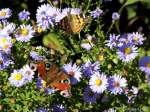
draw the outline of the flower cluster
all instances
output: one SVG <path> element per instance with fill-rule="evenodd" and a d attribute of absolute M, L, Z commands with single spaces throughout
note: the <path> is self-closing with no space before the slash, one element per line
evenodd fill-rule
<path fill-rule="evenodd" d="M 10 84 L 17 87 L 20 87 L 24 85 L 29 82 L 33 82 L 32 81 L 34 77 L 34 72 L 30 67 L 29 65 L 24 65 L 23 68 L 22 68 L 18 70 L 14 70 L 12 74 L 11 72 L 11 75 L 8 80 L 9 80 Z"/>
<path fill-rule="evenodd" d="M 129 33 L 121 35 L 110 34 L 109 38 L 110 39 L 106 41 L 106 46 L 107 46 L 111 49 L 115 49 L 113 48 L 117 49 L 117 54 L 120 59 L 124 62 L 129 62 L 133 60 L 138 54 L 138 50 L 137 46 L 142 45 L 144 40 L 144 39 L 143 35 L 138 33 L 137 31 L 136 33 L 132 32 L 134 33 Z"/>
<path fill-rule="evenodd" d="M 150 56 L 141 56 L 139 52 L 141 52 L 139 47 L 143 45 L 145 39 L 142 33 L 137 32 L 121 34 L 110 34 L 111 28 L 116 21 L 120 19 L 119 13 L 115 12 L 112 14 L 111 18 L 109 18 L 112 23 L 107 33 L 103 32 L 101 21 L 102 16 L 106 14 L 105 10 L 101 10 L 100 7 L 89 9 L 85 7 L 85 14 L 90 15 L 86 17 L 80 8 L 66 8 L 63 3 L 64 8 L 58 8 L 57 5 L 64 1 L 53 0 L 50 4 L 43 4 L 37 8 L 35 18 L 36 20 L 32 19 L 32 14 L 27 10 L 21 10 L 18 14 L 18 23 L 9 22 L 9 19 L 12 15 L 12 11 L 8 8 L 0 9 L 0 72 L 2 76 L 0 87 L 0 98 L 4 96 L 9 97 L 1 102 L 6 102 L 10 105 L 12 104 L 10 111 L 15 111 L 13 109 L 20 109 L 17 105 L 24 105 L 29 104 L 31 111 L 42 112 L 46 112 L 50 111 L 55 112 L 79 111 L 86 111 L 86 108 L 93 111 L 113 112 L 117 112 L 119 106 L 124 108 L 124 107 L 135 103 L 137 97 L 141 98 L 138 94 L 140 89 L 142 90 L 140 86 L 146 80 L 149 86 L 150 84 Z M 79 33 L 64 32 L 60 30 L 63 27 L 71 31 L 76 30 L 81 31 L 82 27 L 86 27 L 83 33 L 77 32 Z M 135 60 L 141 57 L 139 61 L 139 67 L 132 65 L 137 64 Z M 118 63 L 113 60 L 118 59 L 122 60 Z M 72 102 L 73 106 L 66 108 L 66 105 L 71 105 Z M 6 92 L 11 94 L 9 95 L 2 95 Z M 41 0 L 38 2 L 48 2 L 45 0 Z M 122 104 L 122 98 L 126 98 L 126 102 L 125 99 Z M 23 95 L 18 98 L 14 98 L 20 95 Z M 104 2 L 112 0 L 102 0 Z M 144 78 L 142 72 L 146 74 Z M 15 93 L 16 92 L 22 92 L 21 94 Z M 13 92 L 9 92 L 14 90 L 12 89 L 17 89 Z M 12 101 L 11 98 L 17 99 Z M 23 99 L 27 100 L 22 103 Z M 9 81 L 9 85 L 5 80 Z M 26 109 L 24 106 L 20 108 Z M 107 35 L 109 39 L 106 40 Z M 89 108 L 85 106 L 90 105 Z M 107 57 L 104 57 L 106 53 Z M 128 62 L 130 66 L 127 66 Z M 7 112 L 7 109 L 3 110 Z"/>

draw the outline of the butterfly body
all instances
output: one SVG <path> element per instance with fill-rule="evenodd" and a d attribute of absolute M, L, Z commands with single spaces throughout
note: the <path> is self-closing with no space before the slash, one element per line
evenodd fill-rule
<path fill-rule="evenodd" d="M 69 33 L 80 33 L 80 32 L 83 28 L 87 22 L 87 18 L 86 18 L 81 14 L 72 14 L 68 13 L 68 15 L 63 18 L 60 22 L 60 25 L 62 29 Z"/>

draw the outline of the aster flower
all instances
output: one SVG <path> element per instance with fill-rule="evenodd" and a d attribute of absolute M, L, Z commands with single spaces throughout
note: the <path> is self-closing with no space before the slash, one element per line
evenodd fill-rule
<path fill-rule="evenodd" d="M 108 85 L 108 90 L 113 94 L 120 94 L 123 92 L 123 88 L 124 88 L 127 86 L 127 82 L 125 78 L 123 78 L 120 76 L 115 74 L 115 75 L 110 77 L 108 80 L 109 86 Z"/>
<path fill-rule="evenodd" d="M 76 84 L 79 80 L 80 82 L 80 78 L 83 76 L 81 76 L 82 72 L 81 74 L 81 68 L 79 67 L 75 64 L 72 64 L 71 62 L 69 63 L 64 65 L 63 68 L 66 73 L 72 77 L 70 79 L 72 84 Z"/>
<path fill-rule="evenodd" d="M 129 33 L 128 38 L 136 45 L 142 45 L 144 40 L 143 35 L 142 35 L 137 32 L 134 32 L 130 34 Z"/>
<path fill-rule="evenodd" d="M 115 22 L 115 20 L 119 20 L 120 18 L 120 17 L 119 13 L 115 12 L 112 14 L 112 18 Z"/>
<path fill-rule="evenodd" d="M 16 34 L 15 35 L 17 41 L 26 42 L 30 41 L 30 40 L 33 36 L 34 32 L 35 32 L 31 26 L 32 25 L 23 25 L 25 24 L 21 25 L 20 26 L 18 29 Z"/>
<path fill-rule="evenodd" d="M 95 93 L 100 93 L 100 94 L 104 92 L 106 89 L 108 85 L 107 80 L 107 79 L 106 75 L 102 73 L 100 74 L 99 72 L 95 72 L 90 78 L 89 83 L 91 90 Z"/>
<path fill-rule="evenodd" d="M 67 13 L 72 14 L 73 14 L 77 15 L 81 13 L 81 10 L 78 8 L 66 8 L 62 10 L 62 12 L 57 15 L 55 19 L 55 22 L 59 22 L 65 17 L 69 14 Z"/>
<path fill-rule="evenodd" d="M 139 61 L 139 66 L 140 70 L 148 74 L 150 74 L 150 56 L 146 56 L 142 57 Z"/>
<path fill-rule="evenodd" d="M 102 111 L 105 112 L 116 112 L 115 108 L 111 108 L 107 110 Z"/>
<path fill-rule="evenodd" d="M 47 109 L 43 107 L 39 107 L 36 111 L 37 112 L 48 112 L 48 110 Z"/>
<path fill-rule="evenodd" d="M 45 57 L 40 55 L 36 52 L 35 51 L 31 51 L 30 54 L 30 55 L 32 58 L 33 59 L 39 61 L 44 59 Z"/>
<path fill-rule="evenodd" d="M 18 14 L 19 20 L 24 21 L 25 20 L 29 20 L 30 19 L 30 15 L 29 11 L 24 10 L 22 11 Z"/>
<path fill-rule="evenodd" d="M 89 61 L 88 60 L 85 64 L 84 63 L 82 67 L 83 69 L 83 74 L 88 77 L 90 78 L 90 75 L 91 77 L 94 73 L 99 71 L 99 62 L 92 63 Z"/>
<path fill-rule="evenodd" d="M 106 44 L 107 42 L 106 46 L 107 46 L 111 49 L 118 46 L 118 40 L 120 39 L 118 39 L 120 35 L 117 35 L 117 36 L 114 34 L 110 34 L 109 36 L 109 40 L 106 40 Z"/>
<path fill-rule="evenodd" d="M 94 9 L 96 10 L 90 12 L 92 17 L 95 18 L 99 18 L 102 14 L 103 12 L 104 11 L 99 8 Z"/>
<path fill-rule="evenodd" d="M 133 44 L 129 43 L 127 44 L 125 44 L 118 48 L 117 54 L 120 59 L 125 62 L 129 62 L 135 58 L 138 54 L 137 47 L 136 48 Z"/>
<path fill-rule="evenodd" d="M 34 73 L 30 67 L 29 65 L 25 65 L 24 67 L 23 65 L 22 71 L 23 71 L 26 78 L 27 83 L 28 82 L 31 82 L 32 81 L 34 77 Z"/>
<path fill-rule="evenodd" d="M 11 37 L 5 34 L 1 34 L 0 32 L 0 50 L 5 52 L 6 53 L 10 53 L 10 52 L 12 45 Z"/>
<path fill-rule="evenodd" d="M 84 90 L 83 94 L 83 98 L 85 102 L 92 104 L 92 103 L 96 103 L 96 100 L 97 94 L 93 92 L 92 91 L 88 85 Z"/>
<path fill-rule="evenodd" d="M 52 108 L 52 112 L 67 112 L 66 108 L 61 104 L 54 104 L 50 107 Z"/>
<path fill-rule="evenodd" d="M 14 33 L 15 29 L 16 29 L 16 25 L 13 23 L 7 22 L 2 31 L 3 32 L 6 34 L 10 35 L 10 34 Z"/>
<path fill-rule="evenodd" d="M 50 26 L 53 26 L 55 21 L 55 17 L 60 13 L 60 10 L 56 8 L 51 6 L 52 5 L 46 4 L 41 5 L 40 7 L 38 7 L 36 15 L 37 22 L 38 26 L 42 27 L 42 29 L 43 31 L 50 28 Z"/>
<path fill-rule="evenodd" d="M 132 43 L 132 42 L 128 35 L 130 35 L 130 33 L 127 33 L 120 35 L 118 46 L 119 47 L 125 44 Z"/>
<path fill-rule="evenodd" d="M 10 84 L 17 87 L 20 87 L 26 84 L 26 78 L 22 70 L 14 70 L 12 74 L 11 72 L 11 75 L 8 80 L 9 80 Z"/>
<path fill-rule="evenodd" d="M 49 95 L 53 94 L 53 92 L 54 94 L 56 90 L 51 88 L 46 88 L 44 92 L 48 94 Z"/>
<path fill-rule="evenodd" d="M 44 88 L 45 90 L 46 86 L 46 82 L 39 77 L 37 80 L 37 83 L 36 84 L 38 89 L 40 89 Z"/>
<path fill-rule="evenodd" d="M 94 45 L 92 41 L 92 39 L 93 37 L 89 35 L 88 35 L 86 40 L 83 41 L 83 43 L 81 43 L 81 47 L 87 50 L 90 50 Z"/>
<path fill-rule="evenodd" d="M 2 52 L 0 52 L 0 70 L 4 70 L 5 69 L 11 64 L 13 64 L 13 61 L 9 59 L 8 55 L 6 53 Z"/>
<path fill-rule="evenodd" d="M 3 8 L 5 9 L 1 9 L 0 12 L 0 20 L 9 18 L 12 14 L 11 10 L 8 8 Z"/>
<path fill-rule="evenodd" d="M 46 82 L 39 77 L 37 80 L 37 83 L 36 84 L 38 89 L 43 90 L 44 90 L 45 93 L 49 95 L 53 94 L 56 90 L 51 88 L 47 88 L 46 86 Z"/>

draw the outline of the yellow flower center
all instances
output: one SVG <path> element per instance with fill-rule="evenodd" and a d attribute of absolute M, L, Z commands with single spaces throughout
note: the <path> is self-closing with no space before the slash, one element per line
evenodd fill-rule
<path fill-rule="evenodd" d="M 28 30 L 25 28 L 21 30 L 21 34 L 25 36 L 28 35 Z"/>
<path fill-rule="evenodd" d="M 97 86 L 100 86 L 102 84 L 102 80 L 96 79 L 95 82 Z"/>
<path fill-rule="evenodd" d="M 0 16 L 6 16 L 6 12 L 5 11 L 1 11 L 0 14 Z"/>
<path fill-rule="evenodd" d="M 46 87 L 46 81 L 42 80 L 42 83 L 43 87 Z"/>
<path fill-rule="evenodd" d="M 136 35 L 133 39 L 136 41 L 140 40 L 139 39 Z"/>
<path fill-rule="evenodd" d="M 42 28 L 40 27 L 38 27 L 37 30 L 38 33 L 41 33 L 42 32 Z"/>
<path fill-rule="evenodd" d="M 150 62 L 148 62 L 146 66 L 149 68 L 150 68 Z"/>
<path fill-rule="evenodd" d="M 124 49 L 124 53 L 127 55 L 131 53 L 131 48 L 128 47 Z"/>
<path fill-rule="evenodd" d="M 98 60 L 103 61 L 104 60 L 104 56 L 103 55 L 99 55 L 98 58 Z"/>
<path fill-rule="evenodd" d="M 7 39 L 6 41 L 6 38 L 2 37 L 4 38 L 2 38 L 0 43 L 2 44 L 6 43 Z"/>
<path fill-rule="evenodd" d="M 18 81 L 22 79 L 22 75 L 18 73 L 18 74 L 15 75 L 15 80 L 17 80 Z"/>
<path fill-rule="evenodd" d="M 120 86 L 119 82 L 115 81 L 117 82 L 114 82 L 114 87 L 119 87 Z"/>
<path fill-rule="evenodd" d="M 9 44 L 5 44 L 7 45 L 4 45 L 3 49 L 6 49 L 10 47 Z"/>

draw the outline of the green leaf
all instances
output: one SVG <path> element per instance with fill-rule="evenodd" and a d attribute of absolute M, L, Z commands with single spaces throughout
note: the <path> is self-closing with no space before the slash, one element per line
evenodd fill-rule
<path fill-rule="evenodd" d="M 49 34 L 44 36 L 43 39 L 43 44 L 47 47 L 53 49 L 57 51 L 61 51 L 63 48 L 64 47 L 61 43 L 59 39 L 59 35 L 58 35 L 55 33 L 49 33 Z"/>
<path fill-rule="evenodd" d="M 143 106 L 142 109 L 144 112 L 150 112 L 150 107 L 146 106 Z"/>

